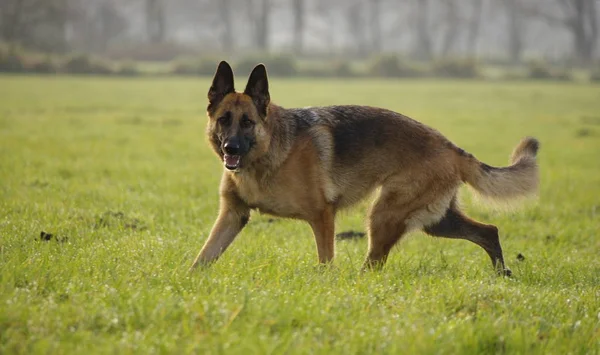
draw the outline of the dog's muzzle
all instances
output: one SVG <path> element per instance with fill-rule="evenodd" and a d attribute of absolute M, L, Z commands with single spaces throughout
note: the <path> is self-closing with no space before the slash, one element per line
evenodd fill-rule
<path fill-rule="evenodd" d="M 225 167 L 229 170 L 233 171 L 238 169 L 240 164 L 241 158 L 240 151 L 241 151 L 239 142 L 233 141 L 229 141 L 224 144 L 223 148 L 224 154 L 224 159 L 223 157 Z"/>

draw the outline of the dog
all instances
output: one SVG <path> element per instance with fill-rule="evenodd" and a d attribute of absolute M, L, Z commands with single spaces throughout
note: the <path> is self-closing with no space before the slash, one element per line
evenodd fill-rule
<path fill-rule="evenodd" d="M 535 194 L 538 184 L 538 166 L 536 160 L 539 143 L 535 138 L 526 137 L 515 147 L 508 167 L 493 167 L 480 161 L 451 142 L 436 130 L 410 118 L 386 109 L 356 105 L 284 109 L 271 102 L 266 67 L 260 63 L 251 72 L 244 92 L 235 92 L 233 70 L 227 62 L 222 61 L 218 66 L 208 93 L 208 122 L 206 131 L 211 147 L 225 166 L 220 185 L 220 207 L 218 216 L 208 238 L 191 267 L 211 264 L 225 251 L 249 220 L 251 209 L 276 216 L 303 220 L 309 223 L 314 234 L 319 263 L 330 263 L 334 256 L 334 220 L 337 212 L 355 204 L 378 189 L 378 193 L 368 217 L 368 252 L 362 268 L 367 269 L 383 266 L 393 246 L 407 233 L 413 230 L 422 230 L 431 236 L 466 239 L 478 245 L 486 251 L 498 273 L 510 276 L 511 272 L 505 264 L 497 227 L 480 223 L 466 216 L 458 207 L 457 190 L 465 182 L 484 197 L 504 201 Z"/>

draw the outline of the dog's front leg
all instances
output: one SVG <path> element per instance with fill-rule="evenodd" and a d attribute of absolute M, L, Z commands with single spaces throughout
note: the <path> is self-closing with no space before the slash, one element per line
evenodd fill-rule
<path fill-rule="evenodd" d="M 232 194 L 226 194 L 221 197 L 221 203 L 219 215 L 213 227 L 207 240 L 190 269 L 191 270 L 200 265 L 207 265 L 216 260 L 227 248 L 247 223 L 250 215 L 250 210 L 248 206 L 236 196 Z"/>
<path fill-rule="evenodd" d="M 313 218 L 310 222 L 314 235 L 318 254 L 319 262 L 322 263 L 327 263 L 333 260 L 334 254 L 334 240 L 335 218 L 335 208 L 331 205 L 326 205 L 323 211 Z"/>

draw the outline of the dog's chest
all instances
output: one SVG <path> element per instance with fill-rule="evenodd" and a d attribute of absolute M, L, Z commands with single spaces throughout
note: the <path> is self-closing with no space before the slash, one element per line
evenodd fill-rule
<path fill-rule="evenodd" d="M 305 214 L 303 210 L 297 203 L 293 196 L 289 196 L 289 191 L 286 190 L 284 185 L 273 182 L 266 182 L 260 183 L 251 177 L 241 177 L 236 181 L 237 191 L 239 196 L 243 201 L 247 203 L 250 208 L 259 210 L 260 212 L 282 217 L 297 218 L 303 218 Z"/>
<path fill-rule="evenodd" d="M 251 207 L 258 205 L 265 197 L 265 189 L 261 187 L 257 180 L 252 177 L 244 176 L 240 176 L 235 179 L 235 184 L 237 188 L 237 191 L 241 199 L 247 203 Z"/>

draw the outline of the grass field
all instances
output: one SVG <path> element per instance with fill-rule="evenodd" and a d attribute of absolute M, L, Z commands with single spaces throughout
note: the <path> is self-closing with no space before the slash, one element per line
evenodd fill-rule
<path fill-rule="evenodd" d="M 226 354 L 315 353 L 442 353 L 598 354 L 600 349 L 600 86 L 574 84 L 436 81 L 358 81 L 272 80 L 271 99 L 285 107 L 350 103 L 380 106 L 396 110 L 438 128 L 458 145 L 491 165 L 504 165 L 513 146 L 526 134 L 540 138 L 541 188 L 539 198 L 510 213 L 495 211 L 476 203 L 467 189 L 461 195 L 466 211 L 475 218 L 498 226 L 512 278 L 496 278 L 485 251 L 465 241 L 436 239 L 414 232 L 395 248 L 385 269 L 380 272 L 358 272 L 367 248 L 365 239 L 338 241 L 334 268 L 318 268 L 310 227 L 303 223 L 254 214 L 250 223 L 215 266 L 189 275 L 187 269 L 205 240 L 216 215 L 221 164 L 209 150 L 204 137 L 207 79 L 126 79 L 0 76 L 0 354 L 71 353 L 222 353 Z M 367 201 L 337 218 L 337 231 L 364 230 L 363 217 L 369 205 Z M 40 241 L 40 232 L 53 234 L 49 241 Z"/>

